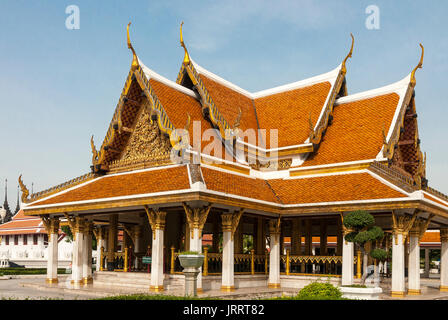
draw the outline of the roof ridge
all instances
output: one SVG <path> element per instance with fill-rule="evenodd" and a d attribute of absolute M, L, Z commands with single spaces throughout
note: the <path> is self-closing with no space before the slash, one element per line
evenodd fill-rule
<path fill-rule="evenodd" d="M 176 90 L 193 97 L 197 99 L 197 94 L 192 90 L 186 87 L 182 86 L 171 80 L 159 74 L 153 70 L 149 68 L 139 59 L 139 63 L 142 68 L 145 75 L 147 76 L 148 80 L 153 79 L 163 83 L 168 86 Z"/>
<path fill-rule="evenodd" d="M 284 203 L 279 196 L 272 187 L 270 183 L 269 184 L 268 180 L 263 179 L 264 182 L 265 180 L 265 182 L 270 189 L 281 204 L 284 205 Z"/>
<path fill-rule="evenodd" d="M 272 95 L 289 91 L 304 88 L 313 85 L 317 83 L 323 82 L 328 79 L 338 75 L 341 68 L 342 64 L 338 65 L 337 67 L 330 71 L 325 73 L 310 77 L 301 80 L 270 88 L 253 92 L 248 91 L 212 72 L 204 68 L 191 59 L 192 63 L 198 72 L 210 77 L 212 80 L 216 81 L 232 90 L 236 91 L 242 94 L 251 99 L 256 99 Z"/>
<path fill-rule="evenodd" d="M 397 93 L 402 90 L 408 87 L 410 80 L 410 74 L 404 78 L 400 80 L 390 84 L 377 88 L 359 92 L 338 98 L 335 101 L 335 105 L 339 105 L 347 103 L 352 102 L 369 99 L 375 97 L 383 95 L 390 93 Z"/>

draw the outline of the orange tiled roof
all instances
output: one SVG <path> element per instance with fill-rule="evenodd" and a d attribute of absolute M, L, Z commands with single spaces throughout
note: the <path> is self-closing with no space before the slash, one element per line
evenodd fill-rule
<path fill-rule="evenodd" d="M 251 178 L 202 167 L 201 168 L 202 173 L 207 189 L 245 197 L 250 197 L 259 200 L 274 202 L 278 202 L 278 200 L 265 180 Z"/>
<path fill-rule="evenodd" d="M 204 131 L 213 129 L 211 125 L 202 115 L 202 107 L 199 101 L 194 98 L 159 81 L 150 78 L 149 82 L 155 93 L 162 104 L 169 118 L 177 130 L 178 129 L 184 129 L 187 123 L 188 113 L 190 116 L 190 126 L 188 127 L 190 143 L 193 147 L 193 141 L 194 137 L 193 132 L 194 122 L 200 122 L 201 128 L 201 137 L 197 138 L 201 140 L 201 151 L 203 151 L 208 145 L 216 140 L 217 146 L 216 150 L 220 150 L 221 154 L 215 154 L 215 148 L 211 149 L 211 152 L 207 152 L 207 154 L 223 159 L 226 158 L 235 161 L 233 156 L 229 154 L 223 145 L 218 135 L 213 131 L 208 131 L 212 134 L 208 141 L 202 141 L 202 137 L 204 137 Z"/>
<path fill-rule="evenodd" d="M 175 167 L 158 169 L 134 173 L 105 176 L 85 185 L 66 192 L 46 200 L 35 202 L 31 206 L 90 200 L 114 197 L 134 195 L 186 189 L 190 188 L 188 173 L 186 166 L 177 166 Z"/>
<path fill-rule="evenodd" d="M 407 197 L 406 195 L 397 191 L 382 183 L 367 173 L 353 173 L 349 174 L 333 175 L 326 176 L 284 180 L 280 179 L 273 180 L 269 180 L 270 184 L 283 203 L 288 204 L 298 204 L 328 202 L 364 200 L 378 199 L 401 198 Z"/>
<path fill-rule="evenodd" d="M 439 200 L 434 197 L 428 195 L 424 193 L 423 192 L 424 198 L 425 198 L 429 200 L 437 203 L 446 207 L 448 207 L 446 204 Z"/>
<path fill-rule="evenodd" d="M 440 239 L 440 232 L 425 232 L 421 240 L 421 243 L 425 243 L 426 242 L 431 243 L 438 242 L 442 241 Z"/>
<path fill-rule="evenodd" d="M 0 235 L 27 234 L 42 233 L 46 233 L 40 218 L 27 216 L 24 215 L 23 210 L 20 210 L 13 218 L 12 220 L 1 225 L 0 226 Z"/>
<path fill-rule="evenodd" d="M 258 129 L 258 127 L 255 112 L 252 100 L 248 97 L 229 88 L 213 80 L 202 74 L 199 75 L 218 109 L 232 128 L 239 114 L 239 108 L 241 108 L 242 113 L 240 121 L 240 130 L 253 129 Z"/>
<path fill-rule="evenodd" d="M 331 88 L 330 82 L 323 82 L 303 88 L 283 92 L 256 99 L 255 102 L 260 128 L 267 130 L 266 137 L 266 144 L 269 148 L 270 142 L 269 133 L 269 129 L 278 129 L 278 147 L 302 144 L 309 136 L 309 123 L 310 115 L 313 125 L 316 125 L 318 119 Z"/>
<path fill-rule="evenodd" d="M 319 149 L 304 162 L 302 166 L 310 166 L 363 160 L 374 159 L 382 148 L 383 142 L 382 129 L 387 134 L 393 118 L 400 97 L 396 93 L 392 93 L 376 97 L 339 105 L 334 108 L 333 119 L 332 123 L 328 128 L 320 144 Z"/>

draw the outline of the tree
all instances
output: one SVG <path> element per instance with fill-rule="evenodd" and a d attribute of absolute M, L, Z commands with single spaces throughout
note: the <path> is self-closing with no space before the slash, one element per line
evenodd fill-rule
<path fill-rule="evenodd" d="M 359 210 L 350 213 L 344 217 L 343 224 L 349 231 L 345 237 L 345 241 L 352 242 L 358 245 L 363 255 L 363 275 L 361 279 L 361 284 L 364 286 L 367 275 L 368 252 L 367 252 L 366 248 L 368 244 L 381 239 L 384 237 L 384 231 L 379 227 L 374 225 L 375 221 L 374 217 L 366 211 Z M 384 260 L 387 256 L 387 252 L 379 247 L 370 252 L 371 257 L 375 259 Z"/>

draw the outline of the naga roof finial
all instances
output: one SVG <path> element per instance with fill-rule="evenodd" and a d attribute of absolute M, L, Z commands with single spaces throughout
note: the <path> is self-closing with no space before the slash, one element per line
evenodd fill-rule
<path fill-rule="evenodd" d="M 133 59 L 131 67 L 132 70 L 135 70 L 139 65 L 137 56 L 135 51 L 131 43 L 130 39 L 129 28 L 131 24 L 131 22 L 129 22 L 127 26 L 127 41 L 128 49 L 130 49 L 132 51 L 133 55 Z"/>
<path fill-rule="evenodd" d="M 422 50 L 421 56 L 420 60 L 418 64 L 413 70 L 411 73 L 411 78 L 410 82 L 412 87 L 414 87 L 416 84 L 415 73 L 418 68 L 422 68 L 424 56 L 424 48 L 422 44 L 421 43 L 419 44 Z"/>
<path fill-rule="evenodd" d="M 183 40 L 183 36 L 182 27 L 184 23 L 183 20 L 180 26 L 180 43 L 183 48 L 184 48 L 185 52 L 183 63 L 186 65 L 190 63 L 190 58 L 186 47 Z"/>
<path fill-rule="evenodd" d="M 354 44 L 354 37 L 352 33 L 350 35 L 352 39 L 352 42 L 350 50 L 348 54 L 345 58 L 342 63 L 342 67 L 341 70 L 344 75 L 345 75 L 347 71 L 346 66 L 346 61 L 349 60 L 347 59 L 352 57 L 352 56 Z"/>
<path fill-rule="evenodd" d="M 22 193 L 22 197 L 21 198 L 22 202 L 26 203 L 28 201 L 29 191 L 25 185 L 22 180 L 22 175 L 21 173 L 18 179 L 19 185 L 21 189 Z"/>

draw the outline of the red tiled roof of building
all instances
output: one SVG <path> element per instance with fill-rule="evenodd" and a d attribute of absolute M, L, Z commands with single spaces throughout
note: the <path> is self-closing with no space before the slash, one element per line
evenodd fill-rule
<path fill-rule="evenodd" d="M 84 185 L 55 196 L 48 199 L 36 202 L 29 206 L 43 205 L 70 202 L 81 201 L 132 195 L 152 193 L 176 190 L 190 189 L 188 173 L 186 166 L 174 166 L 176 167 L 163 168 L 132 173 L 107 176 L 102 177 Z"/>
<path fill-rule="evenodd" d="M 366 200 L 378 199 L 401 198 L 407 197 L 406 195 L 384 184 L 367 173 L 352 173 L 348 174 L 332 175 L 325 176 L 283 180 L 284 179 L 269 180 L 270 184 L 281 201 L 286 204 L 298 204 L 345 201 Z"/>
<path fill-rule="evenodd" d="M 316 125 L 320 114 L 323 108 L 331 87 L 330 82 L 323 82 L 302 88 L 287 91 L 255 99 L 255 104 L 257 112 L 260 128 L 267 130 L 266 137 L 266 145 L 270 148 L 270 144 L 269 129 L 278 129 L 278 147 L 282 147 L 303 144 L 308 137 L 310 132 L 309 125 L 310 116 L 313 124 Z"/>
<path fill-rule="evenodd" d="M 306 160 L 302 166 L 310 166 L 354 161 L 374 159 L 380 151 L 383 145 L 383 130 L 387 134 L 395 113 L 400 96 L 394 93 L 384 95 L 335 106 L 332 123 L 328 128 L 321 142 L 318 150 Z"/>

